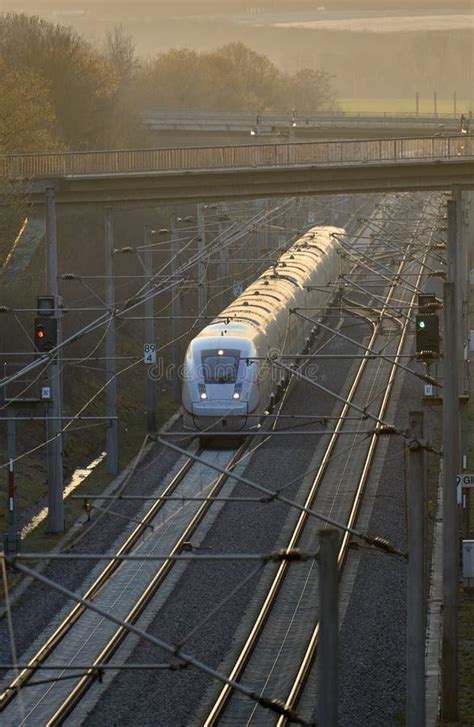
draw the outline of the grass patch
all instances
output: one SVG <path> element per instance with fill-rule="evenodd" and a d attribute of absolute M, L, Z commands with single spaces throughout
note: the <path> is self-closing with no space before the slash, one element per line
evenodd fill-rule
<path fill-rule="evenodd" d="M 372 113 L 376 112 L 401 113 L 416 113 L 416 101 L 415 97 L 409 98 L 342 98 L 337 101 L 343 111 L 358 113 L 368 112 Z M 447 114 L 454 114 L 454 105 L 453 98 L 438 98 L 437 103 L 437 109 L 438 113 Z M 420 97 L 419 108 L 419 113 L 430 114 L 434 113 L 434 102 L 433 97 Z M 469 113 L 470 102 L 464 99 L 458 99 L 456 105 L 456 114 Z"/>
<path fill-rule="evenodd" d="M 146 434 L 145 421 L 143 417 L 131 412 L 126 412 L 119 422 L 119 466 L 122 471 L 139 451 Z M 38 471 L 37 461 L 26 459 L 22 473 L 23 487 L 18 490 L 17 508 L 19 512 L 26 507 L 30 507 L 40 502 L 44 497 L 47 491 L 43 473 Z M 54 547 L 62 535 L 56 536 L 46 533 L 46 520 L 27 534 L 22 543 L 22 550 L 27 551 L 47 551 Z M 105 459 L 82 481 L 74 491 L 75 495 L 88 492 L 101 493 L 115 477 L 107 472 Z M 78 500 L 72 500 L 68 497 L 65 501 L 65 526 L 66 531 L 73 525 L 83 510 L 82 502 Z M 161 400 L 158 418 L 158 427 L 162 426 L 179 407 L 173 400 Z M 6 513 L 4 507 L 0 512 L 0 532 L 4 532 L 6 525 Z"/>
<path fill-rule="evenodd" d="M 145 421 L 143 416 L 139 417 L 136 413 L 129 412 L 120 420 L 119 429 L 119 462 L 120 470 L 124 469 L 138 453 L 143 443 L 146 433 Z M 60 542 L 63 537 L 64 533 L 54 535 L 47 532 L 47 521 L 45 520 L 26 535 L 21 544 L 22 552 L 37 552 L 46 553 L 53 550 Z M 85 495 L 89 493 L 100 495 L 115 478 L 107 472 L 105 459 L 96 466 L 92 472 L 74 490 L 73 495 Z M 82 500 L 68 497 L 64 500 L 65 524 L 65 532 L 69 530 L 81 516 L 86 517 Z M 31 505 L 40 502 L 45 493 L 45 487 L 43 477 L 39 479 L 32 476 L 32 486 L 28 488 L 27 498 L 24 494 L 20 503 Z M 178 405 L 170 399 L 161 399 L 156 424 L 160 427 L 177 411 Z M 11 575 L 9 579 L 9 588 L 14 588 L 21 580 L 22 576 Z M 0 532 L 4 533 L 5 525 L 5 514 L 3 510 L 0 514 Z M 0 582 L 0 600 L 5 596 L 3 586 Z M 29 464 L 33 475 L 35 470 L 35 462 Z"/>

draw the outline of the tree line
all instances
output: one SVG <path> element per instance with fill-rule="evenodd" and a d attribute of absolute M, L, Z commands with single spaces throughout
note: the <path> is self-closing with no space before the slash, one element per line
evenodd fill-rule
<path fill-rule="evenodd" d="M 305 68 L 293 74 L 282 71 L 266 56 L 251 49 L 241 42 L 233 42 L 212 51 L 197 51 L 189 49 L 175 49 L 159 55 L 145 64 L 136 80 L 134 91 L 137 106 L 143 109 L 229 111 L 287 111 L 294 108 L 303 113 L 332 108 L 336 102 L 331 76 L 325 70 Z"/>
<path fill-rule="evenodd" d="M 285 73 L 267 57 L 238 42 L 229 44 L 215 50 L 199 52 L 191 49 L 174 49 L 145 61 L 138 56 L 133 38 L 120 26 L 109 32 L 100 44 L 92 44 L 71 28 L 21 13 L 0 14 L 0 153 L 59 151 L 69 149 L 117 148 L 148 143 L 140 123 L 140 112 L 149 110 L 256 111 L 287 111 L 294 108 L 303 113 L 333 107 L 335 97 L 332 78 L 325 70 L 306 68 L 294 74 Z"/>

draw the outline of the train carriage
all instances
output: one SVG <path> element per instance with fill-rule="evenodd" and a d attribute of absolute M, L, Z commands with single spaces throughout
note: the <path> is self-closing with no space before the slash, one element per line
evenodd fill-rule
<path fill-rule="evenodd" d="M 190 342 L 186 355 L 182 397 L 185 427 L 196 431 L 235 432 L 256 428 L 278 388 L 283 372 L 275 365 L 271 365 L 269 359 L 275 355 L 303 353 L 311 336 L 313 324 L 289 312 L 296 308 L 309 308 L 314 317 L 329 304 L 332 290 L 329 286 L 337 282 L 344 260 L 338 253 L 339 241 L 345 233 L 344 229 L 333 227 L 316 227 L 309 230 L 280 257 L 275 265 L 268 269 Z"/>

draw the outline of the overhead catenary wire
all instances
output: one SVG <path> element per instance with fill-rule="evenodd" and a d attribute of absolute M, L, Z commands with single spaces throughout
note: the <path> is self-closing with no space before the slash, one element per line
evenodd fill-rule
<path fill-rule="evenodd" d="M 71 343 L 76 341 L 94 331 L 106 323 L 111 316 L 118 318 L 126 311 L 132 310 L 136 307 L 142 305 L 148 298 L 156 296 L 171 288 L 176 283 L 168 275 L 164 287 L 155 289 L 151 294 L 142 296 L 143 298 L 138 297 L 143 290 L 149 285 L 150 281 L 137 292 L 130 301 L 130 298 L 124 303 L 122 308 L 118 308 L 112 313 L 106 313 L 96 319 L 71 336 L 64 339 L 59 345 L 52 349 L 49 353 L 42 356 L 43 360 L 47 357 L 50 359 L 60 350 Z M 0 388 L 4 387 L 18 378 L 35 368 L 40 364 L 40 360 L 38 360 L 26 365 L 17 373 L 0 381 Z M 187 262 L 184 271 L 180 269 L 180 273 L 185 271 L 188 267 L 192 267 L 196 261 L 192 259 Z M 169 261 L 162 267 L 166 267 L 171 263 Z M 203 255 L 209 254 L 208 251 L 204 251 Z"/>
<path fill-rule="evenodd" d="M 33 448 L 23 453 L 15 458 L 15 462 L 37 451 L 46 446 L 58 436 L 64 434 L 89 406 L 106 388 L 110 381 L 107 381 L 104 385 L 99 388 L 80 409 L 76 415 L 72 416 L 68 422 L 54 438 L 50 438 Z M 141 359 L 132 362 L 132 363 L 121 370 L 115 375 L 116 377 L 126 372 L 135 366 L 141 363 Z M 186 336 L 192 330 L 193 326 L 178 337 L 180 339 Z M 170 341 L 157 350 L 162 350 L 173 343 Z M 2 465 L 0 467 L 4 467 L 8 466 L 8 461 Z M 98 343 L 91 354 L 95 351 L 100 342 Z M 81 360 L 87 360 L 88 355 Z M 110 324 L 110 317 L 108 324 Z"/>
<path fill-rule="evenodd" d="M 195 454 L 182 449 L 176 445 L 163 439 L 159 436 L 157 440 L 159 443 L 175 451 L 180 454 L 184 454 L 207 467 L 227 476 L 263 493 L 273 500 L 277 500 L 296 509 L 324 522 L 361 539 L 369 544 L 379 547 L 395 555 L 399 555 L 406 559 L 406 553 L 399 550 L 380 537 L 367 534 L 353 528 L 348 527 L 341 523 L 323 514 L 305 506 L 280 494 L 280 492 L 269 488 L 245 477 L 238 475 L 234 472 L 211 462 L 207 461 Z"/>
<path fill-rule="evenodd" d="M 123 621 L 91 601 L 86 600 L 78 596 L 73 592 L 41 574 L 16 561 L 9 561 L 17 570 L 40 582 L 74 601 L 83 605 L 88 609 L 102 616 L 107 620 L 112 622 L 150 643 L 157 646 L 177 659 L 190 665 L 212 677 L 228 685 L 250 699 L 257 701 L 263 706 L 279 714 L 286 714 L 289 718 L 294 718 L 294 712 L 286 709 L 280 705 L 278 701 L 257 694 L 251 689 L 237 682 L 233 682 L 219 672 L 192 656 L 184 652 L 176 646 L 129 623 Z M 310 726 L 306 721 L 298 720 L 299 724 Z"/>

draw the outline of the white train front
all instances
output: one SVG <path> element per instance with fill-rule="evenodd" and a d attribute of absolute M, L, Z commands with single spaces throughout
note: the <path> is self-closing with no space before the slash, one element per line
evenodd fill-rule
<path fill-rule="evenodd" d="M 314 227 L 279 257 L 276 265 L 267 270 L 191 341 L 186 353 L 182 400 L 185 427 L 193 430 L 219 432 L 236 432 L 255 428 L 278 390 L 285 372 L 275 364 L 269 364 L 269 358 L 279 354 L 296 354 L 305 351 L 314 325 L 289 312 L 296 308 L 308 308 L 308 317 L 317 318 L 327 306 L 335 290 L 329 286 L 337 281 L 344 259 L 336 253 L 345 230 L 335 227 Z"/>

